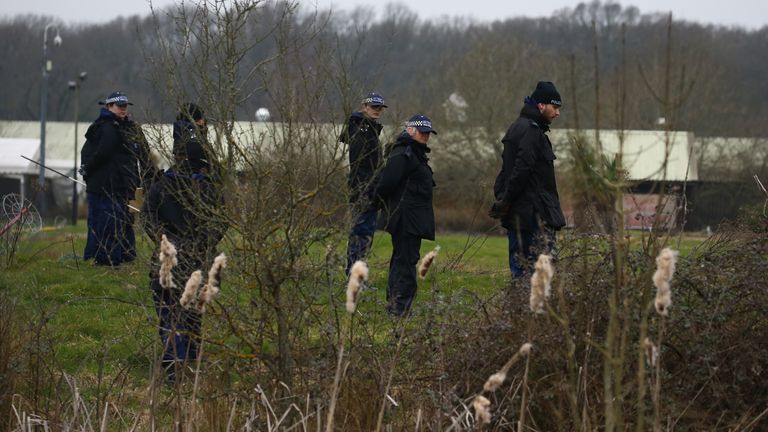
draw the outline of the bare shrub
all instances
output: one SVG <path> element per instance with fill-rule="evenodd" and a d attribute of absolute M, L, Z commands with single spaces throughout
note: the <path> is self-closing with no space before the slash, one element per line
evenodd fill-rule
<path fill-rule="evenodd" d="M 572 196 L 602 199 L 603 221 L 598 230 L 560 233 L 556 275 L 548 272 L 550 299 L 530 311 L 529 280 L 508 280 L 505 272 L 462 267 L 468 251 L 443 249 L 440 263 L 421 286 L 412 316 L 394 321 L 383 314 L 383 292 L 355 302 L 355 314 L 345 313 L 343 260 L 338 251 L 345 230 L 344 149 L 336 145 L 333 127 L 321 123 L 314 106 L 333 106 L 333 76 L 343 67 L 322 29 L 323 15 L 295 20 L 291 3 L 268 9 L 259 1 L 201 2 L 163 17 L 176 25 L 173 32 L 157 34 L 147 49 L 154 61 L 159 89 L 173 104 L 197 100 L 211 117 L 209 149 L 214 156 L 216 185 L 227 193 L 225 205 L 204 210 L 229 229 L 222 246 L 229 260 L 219 300 L 208 304 L 201 344 L 207 350 L 171 386 L 159 379 L 158 364 L 150 381 L 129 379 L 130 365 L 98 377 L 65 375 L 57 363 L 55 332 L 48 327 L 55 310 L 40 306 L 20 331 L 27 339 L 19 351 L 15 390 L 24 395 L 13 402 L 17 430 L 32 426 L 90 430 L 176 428 L 207 430 L 323 430 L 466 430 L 481 427 L 491 430 L 645 430 L 644 423 L 681 430 L 764 430 L 765 362 L 768 337 L 766 285 L 766 226 L 764 217 L 753 215 L 752 225 L 727 228 L 679 261 L 675 275 L 675 306 L 663 320 L 655 314 L 652 279 L 658 251 L 679 241 L 658 230 L 628 235 L 614 222 L 622 212 L 616 201 L 625 187 L 620 161 L 583 156 L 581 187 Z M 445 205 L 475 221 L 490 188 L 485 179 L 499 156 L 491 153 L 505 113 L 483 111 L 496 122 L 479 132 L 470 128 L 454 148 L 447 144 L 444 163 L 437 158 L 438 176 L 459 173 L 440 186 L 451 189 L 463 179 L 462 197 L 446 196 Z M 257 93 L 266 98 L 280 123 L 259 124 L 235 122 Z M 155 338 L 133 347 L 140 366 L 158 358 Z M 386 264 L 374 258 L 370 264 L 373 285 L 384 278 Z M 655 373 L 645 373 L 648 340 L 656 346 Z M 525 364 L 512 360 L 529 341 L 537 347 Z M 140 303 L 149 318 L 143 332 L 155 335 L 154 310 Z M 486 66 L 493 64 L 490 43 L 476 53 Z M 664 392 L 648 397 L 649 380 L 664 381 Z M 476 155 L 478 169 L 461 179 L 461 169 Z M 475 399 L 491 376 L 486 395 Z M 490 406 L 493 414 L 474 417 Z M 536 278 L 545 295 L 547 284 Z"/>
<path fill-rule="evenodd" d="M 11 399 L 14 393 L 15 386 L 15 382 L 20 372 L 18 365 L 14 364 L 13 359 L 18 359 L 19 357 L 22 341 L 18 326 L 18 318 L 14 312 L 17 308 L 14 304 L 14 300 L 10 297 L 7 289 L 0 288 L 0 407 L 8 407 L 11 403 Z M 4 409 L 0 413 L 0 425 L 4 425 L 9 424 L 8 411 Z"/>
<path fill-rule="evenodd" d="M 295 2 L 272 4 L 258 0 L 232 2 L 201 2 L 171 9 L 158 22 L 156 38 L 148 43 L 147 51 L 152 61 L 155 85 L 175 107 L 190 101 L 200 104 L 206 112 L 210 130 L 205 149 L 211 154 L 214 186 L 225 193 L 223 206 L 204 209 L 211 222 L 229 228 L 220 248 L 227 250 L 227 273 L 220 286 L 223 294 L 215 304 L 207 303 L 203 340 L 206 350 L 195 370 L 194 389 L 201 397 L 225 390 L 246 399 L 254 387 L 263 386 L 263 395 L 270 394 L 271 411 L 289 413 L 281 424 L 298 419 L 299 413 L 289 407 L 296 403 L 294 386 L 302 390 L 324 388 L 332 379 L 320 372 L 324 366 L 332 367 L 337 329 L 327 328 L 333 315 L 316 307 L 341 293 L 337 271 L 311 251 L 328 250 L 332 258 L 342 226 L 337 222 L 346 209 L 345 190 L 345 150 L 337 144 L 338 131 L 324 123 L 316 106 L 333 106 L 336 82 L 327 78 L 340 75 L 334 46 L 324 33 L 326 15 L 299 16 Z M 276 123 L 236 122 L 242 112 L 255 112 L 255 99 L 268 106 Z M 162 20 L 173 22 L 172 31 L 158 23 Z M 169 145 L 158 149 L 170 159 Z M 218 283 L 209 277 L 210 288 L 218 288 Z M 212 291 L 205 285 L 198 298 Z M 224 367 L 210 370 L 211 363 Z"/>

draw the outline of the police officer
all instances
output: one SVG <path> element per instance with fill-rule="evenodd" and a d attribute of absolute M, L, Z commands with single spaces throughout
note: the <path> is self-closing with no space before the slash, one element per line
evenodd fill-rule
<path fill-rule="evenodd" d="M 422 239 L 435 240 L 435 224 L 432 203 L 432 195 L 434 184 L 432 170 L 428 163 L 428 156 L 430 149 L 427 145 L 432 134 L 437 134 L 429 118 L 417 113 L 406 124 L 406 129 L 399 135 L 390 152 L 379 179 L 375 193 L 386 218 L 386 230 L 391 234 L 393 249 L 390 266 L 387 295 L 388 304 L 387 311 L 392 316 L 405 316 L 409 311 L 417 289 L 416 268 Z"/>
<path fill-rule="evenodd" d="M 133 261 L 136 256 L 133 217 L 128 211 L 128 201 L 135 196 L 136 189 L 141 187 L 143 183 L 149 184 L 157 170 L 150 161 L 147 144 L 139 125 L 132 121 L 128 116 L 128 105 L 133 105 L 123 92 L 113 92 L 103 101 L 99 116 L 90 126 L 86 133 L 86 142 L 81 151 L 82 164 L 80 170 L 85 180 L 88 204 L 88 231 L 84 259 L 94 259 L 96 265 L 117 266 L 124 262 Z"/>
<path fill-rule="evenodd" d="M 362 101 L 360 111 L 352 113 L 340 138 L 341 142 L 348 144 L 349 148 L 349 160 L 350 170 L 348 180 L 351 212 L 354 222 L 349 234 L 347 253 L 347 274 L 355 261 L 365 259 L 370 250 L 375 232 L 377 213 L 376 209 L 372 204 L 372 194 L 375 187 L 375 176 L 380 168 L 383 157 L 379 137 L 382 127 L 379 121 L 386 107 L 383 96 L 372 91 Z"/>
<path fill-rule="evenodd" d="M 159 320 L 159 332 L 163 348 L 163 365 L 170 380 L 174 380 L 178 369 L 186 362 L 196 359 L 201 323 L 201 314 L 194 308 L 184 309 L 179 302 L 186 281 L 195 270 L 208 268 L 213 260 L 216 247 L 227 228 L 220 215 L 223 204 L 223 198 L 215 182 L 209 175 L 211 164 L 206 148 L 205 123 L 202 110 L 194 104 L 187 104 L 182 109 L 174 125 L 174 165 L 165 171 L 149 190 L 144 204 L 143 213 L 146 232 L 156 245 L 150 273 L 150 286 Z M 177 288 L 165 288 L 160 285 L 158 255 L 162 235 L 166 235 L 169 241 L 176 247 L 178 264 L 172 269 Z"/>
<path fill-rule="evenodd" d="M 501 220 L 501 224 L 507 230 L 509 246 L 509 267 L 513 277 L 520 277 L 531 268 L 538 254 L 554 252 L 555 232 L 565 226 L 565 220 L 560 204 L 555 177 L 554 163 L 555 157 L 551 142 L 546 134 L 552 122 L 559 116 L 562 103 L 560 95 L 552 82 L 540 81 L 531 95 L 526 97 L 519 117 L 509 128 L 503 138 L 502 168 L 496 179 L 494 187 L 495 201 L 489 214 Z"/>

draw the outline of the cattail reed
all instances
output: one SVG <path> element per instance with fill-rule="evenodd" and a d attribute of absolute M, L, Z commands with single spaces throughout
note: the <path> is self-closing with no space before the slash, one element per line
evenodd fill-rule
<path fill-rule="evenodd" d="M 424 257 L 421 262 L 418 269 L 418 273 L 421 279 L 425 278 L 437 255 L 440 250 L 440 246 L 438 245 Z"/>
<path fill-rule="evenodd" d="M 183 293 L 180 299 L 180 303 L 182 307 L 187 308 L 193 303 L 197 296 L 197 293 L 202 280 L 202 272 L 199 270 L 195 270 L 191 275 L 187 282 Z"/>
<path fill-rule="evenodd" d="M 548 255 L 539 255 L 535 267 L 534 273 L 531 277 L 530 310 L 536 313 L 543 313 L 546 300 L 549 298 L 551 291 L 551 283 L 554 273 L 554 269 L 552 265 L 552 257 Z"/>
<path fill-rule="evenodd" d="M 493 392 L 505 381 L 506 377 L 506 370 L 502 370 L 490 376 L 487 380 L 484 385 L 484 390 L 488 392 Z"/>
<path fill-rule="evenodd" d="M 507 362 L 498 372 L 489 377 L 484 385 L 484 391 L 491 392 L 497 390 L 500 385 L 505 381 L 508 372 L 512 365 L 513 365 L 521 358 L 529 355 L 532 345 L 529 343 L 525 343 L 520 348 Z"/>
<path fill-rule="evenodd" d="M 473 402 L 473 407 L 475 411 L 475 419 L 478 424 L 483 425 L 489 424 L 491 420 L 490 401 L 482 395 L 477 395 Z"/>
<path fill-rule="evenodd" d="M 645 352 L 647 364 L 651 367 L 655 367 L 658 360 L 659 353 L 657 348 L 654 344 L 650 339 L 646 337 L 643 343 L 643 347 Z"/>
<path fill-rule="evenodd" d="M 198 295 L 198 303 L 197 307 L 200 312 L 204 313 L 207 305 L 211 303 L 217 296 L 219 292 L 220 276 L 221 270 L 226 267 L 226 255 L 223 253 L 216 257 L 208 273 L 208 278 L 207 282 Z"/>
<path fill-rule="evenodd" d="M 521 356 L 527 356 L 529 355 L 532 348 L 532 344 L 530 343 L 524 343 L 521 347 L 518 352 Z"/>
<path fill-rule="evenodd" d="M 175 288 L 176 286 L 173 280 L 172 269 L 178 264 L 177 255 L 177 251 L 175 247 L 168 239 L 164 233 L 162 236 L 160 247 L 159 259 L 161 266 L 159 272 L 159 282 L 162 287 L 168 289 Z"/>
<path fill-rule="evenodd" d="M 363 283 L 368 280 L 369 270 L 367 264 L 363 261 L 358 260 L 353 265 L 350 270 L 348 285 L 346 293 L 347 297 L 346 306 L 348 313 L 355 313 L 357 301 L 357 296 Z"/>
<path fill-rule="evenodd" d="M 653 282 L 657 289 L 655 301 L 655 308 L 658 313 L 663 316 L 668 316 L 668 310 L 672 303 L 671 298 L 671 294 L 670 283 L 674 273 L 675 269 L 678 252 L 668 248 L 663 248 L 656 259 L 657 268 L 653 276 Z"/>

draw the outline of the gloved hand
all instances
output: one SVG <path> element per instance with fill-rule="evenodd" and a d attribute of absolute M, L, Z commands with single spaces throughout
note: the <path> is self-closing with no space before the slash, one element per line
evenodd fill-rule
<path fill-rule="evenodd" d="M 488 213 L 491 218 L 497 219 L 501 219 L 508 215 L 510 208 L 510 204 L 506 202 L 496 200 L 492 205 Z"/>

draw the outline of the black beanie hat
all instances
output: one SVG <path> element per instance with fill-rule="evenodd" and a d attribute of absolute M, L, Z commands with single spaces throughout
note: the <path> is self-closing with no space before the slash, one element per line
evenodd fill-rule
<path fill-rule="evenodd" d="M 562 105 L 561 97 L 554 84 L 549 81 L 539 81 L 531 97 L 538 103 L 557 105 L 558 107 Z"/>
<path fill-rule="evenodd" d="M 187 120 L 190 118 L 195 121 L 199 120 L 204 118 L 204 114 L 201 108 L 197 105 L 193 103 L 190 103 L 183 105 L 181 110 L 177 117 L 177 120 Z"/>

